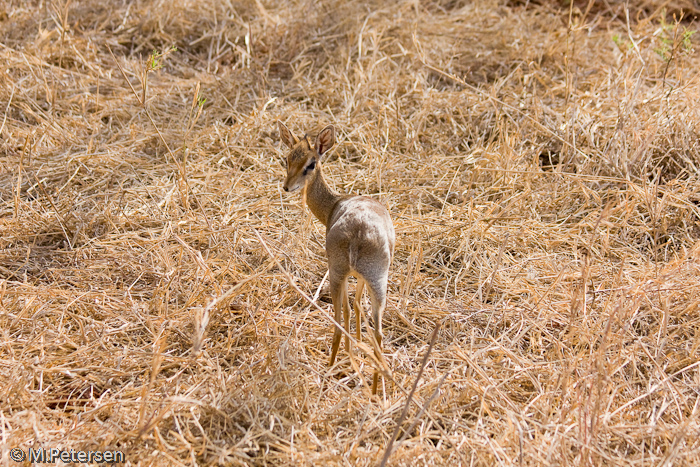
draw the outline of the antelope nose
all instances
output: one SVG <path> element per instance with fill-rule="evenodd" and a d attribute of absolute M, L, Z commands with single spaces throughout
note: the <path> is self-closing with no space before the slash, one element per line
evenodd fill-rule
<path fill-rule="evenodd" d="M 289 192 L 289 189 L 287 185 L 285 184 L 283 188 L 284 188 L 285 192 Z"/>

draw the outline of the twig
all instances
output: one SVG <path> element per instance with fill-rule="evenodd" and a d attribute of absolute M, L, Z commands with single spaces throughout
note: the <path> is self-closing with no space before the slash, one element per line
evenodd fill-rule
<path fill-rule="evenodd" d="M 303 298 L 325 317 L 331 321 L 335 327 L 341 331 L 345 336 L 350 338 L 352 345 L 356 345 L 364 351 L 375 364 L 378 368 L 387 367 L 386 362 L 380 362 L 368 346 L 362 343 L 358 343 L 354 337 L 338 322 L 329 314 L 324 310 L 310 297 L 299 288 L 295 283 L 291 275 L 281 264 L 275 255 L 274 256 L 268 246 L 256 229 L 252 229 L 259 241 L 270 257 L 278 267 L 289 283 L 297 292 Z M 380 352 L 380 358 L 383 359 Z M 384 375 L 391 377 L 390 375 Z"/>
<path fill-rule="evenodd" d="M 528 114 L 517 108 L 512 106 L 501 100 L 469 84 L 463 80 L 449 73 L 439 69 L 427 63 L 423 60 L 419 58 L 419 61 L 427 68 L 447 78 L 452 80 L 479 95 L 489 100 L 497 103 L 508 109 L 517 113 L 527 120 L 559 141 L 563 144 L 569 147 L 575 152 L 587 157 L 588 155 L 570 143 L 550 129 L 543 125 Z"/>
<path fill-rule="evenodd" d="M 439 328 L 440 330 L 441 323 L 437 322 L 431 337 L 429 346 L 423 358 L 420 369 L 405 403 L 402 413 L 397 421 L 395 429 L 385 451 L 380 467 L 384 467 L 392 452 L 393 445 L 398 436 L 402 424 L 406 416 L 418 384 L 421 378 L 428 361 L 431 352 L 437 339 Z"/>
<path fill-rule="evenodd" d="M 186 188 L 184 194 L 180 183 L 178 186 L 183 205 L 187 206 L 187 195 L 191 194 L 199 208 L 210 230 L 214 230 L 206 213 L 197 196 L 187 182 L 184 166 L 178 160 L 170 148 L 150 113 L 146 105 L 145 96 L 145 83 L 146 77 L 144 77 L 144 98 L 140 97 L 129 80 L 123 68 L 114 55 L 109 45 L 106 46 L 125 80 L 131 89 L 134 95 L 143 109 L 146 115 L 151 122 L 161 141 L 174 162 L 178 168 L 181 182 Z"/>

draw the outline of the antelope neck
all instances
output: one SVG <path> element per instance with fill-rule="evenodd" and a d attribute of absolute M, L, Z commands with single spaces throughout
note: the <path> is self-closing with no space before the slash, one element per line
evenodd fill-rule
<path fill-rule="evenodd" d="M 323 176 L 321 165 L 317 162 L 316 168 L 313 172 L 306 188 L 306 203 L 314 215 L 326 226 L 327 226 L 332 212 L 338 201 L 342 199 L 342 196 L 329 187 Z"/>

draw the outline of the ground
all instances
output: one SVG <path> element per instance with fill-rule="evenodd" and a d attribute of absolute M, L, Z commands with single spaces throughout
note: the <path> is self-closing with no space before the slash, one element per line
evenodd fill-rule
<path fill-rule="evenodd" d="M 66 0 L 5 0 L 0 11 L 0 463 L 11 466 L 10 449 L 120 450 L 130 465 L 379 465 L 387 452 L 389 465 L 667 466 L 700 464 L 700 69 L 697 4 L 688 0 L 608 1 L 406 1 Z M 332 334 L 322 225 L 308 212 L 299 193 L 283 193 L 284 149 L 277 132 L 278 119 L 300 136 L 334 123 L 337 143 L 324 163 L 325 178 L 339 191 L 370 196 L 388 206 L 398 235 L 384 322 L 384 376 L 378 397 L 368 391 L 375 366 L 366 327 L 353 365 L 343 344 L 336 367 L 327 368 Z"/>

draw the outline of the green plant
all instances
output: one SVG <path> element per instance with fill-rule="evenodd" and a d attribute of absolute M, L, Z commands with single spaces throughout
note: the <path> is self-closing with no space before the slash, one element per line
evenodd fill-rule
<path fill-rule="evenodd" d="M 160 52 L 154 49 L 151 54 L 150 58 L 146 61 L 146 71 L 148 72 L 157 70 L 163 67 L 163 60 L 170 54 L 176 51 L 177 49 L 174 45 Z"/>
<path fill-rule="evenodd" d="M 658 47 L 654 48 L 654 52 L 665 62 L 670 62 L 676 53 L 682 53 L 686 55 L 691 55 L 694 51 L 691 38 L 697 31 L 689 30 L 683 25 L 682 32 L 680 23 L 683 17 L 682 15 L 678 18 L 674 17 L 674 21 L 670 23 L 666 21 L 666 15 L 664 10 L 661 15 L 660 24 L 660 28 L 658 34 L 658 39 L 660 43 Z"/>
<path fill-rule="evenodd" d="M 621 52 L 625 53 L 632 49 L 633 48 L 633 44 L 631 42 L 624 39 L 618 34 L 613 34 L 612 39 L 613 41 L 617 46 Z"/>

